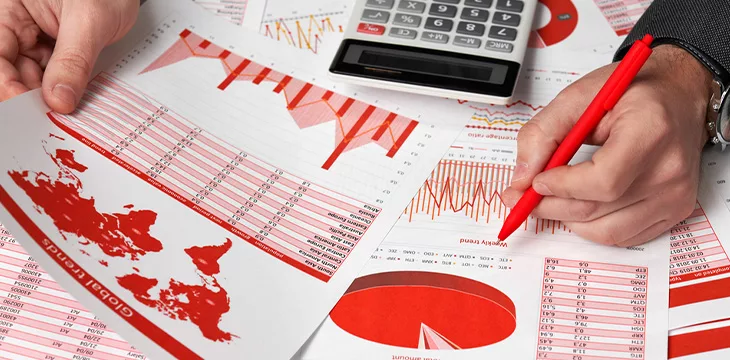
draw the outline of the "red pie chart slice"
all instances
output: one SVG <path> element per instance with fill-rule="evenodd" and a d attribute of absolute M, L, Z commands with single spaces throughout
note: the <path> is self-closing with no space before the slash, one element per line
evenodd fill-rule
<path fill-rule="evenodd" d="M 516 328 L 515 306 L 509 297 L 495 288 L 477 281 L 447 274 L 415 271 L 400 271 L 369 275 L 356 279 L 330 314 L 331 319 L 342 329 L 355 336 L 381 344 L 407 348 L 449 350 L 467 349 L 488 346 L 499 342 L 510 336 Z"/>
<path fill-rule="evenodd" d="M 571 0 L 539 0 L 550 12 L 550 20 L 547 25 L 532 32 L 529 41 L 529 46 L 535 48 L 542 48 L 556 44 L 568 38 L 573 32 L 577 26 L 578 20 L 578 12 Z"/>

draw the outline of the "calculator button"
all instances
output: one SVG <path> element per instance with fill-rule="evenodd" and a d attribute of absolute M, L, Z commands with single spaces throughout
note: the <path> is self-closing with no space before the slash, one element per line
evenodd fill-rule
<path fill-rule="evenodd" d="M 480 36 L 484 35 L 486 29 L 485 25 L 481 24 L 472 23 L 464 22 L 460 22 L 457 27 L 456 32 L 460 34 L 475 36 Z"/>
<path fill-rule="evenodd" d="M 410 27 L 418 27 L 421 22 L 421 17 L 415 15 L 403 14 L 397 13 L 393 21 L 393 25 L 407 26 Z"/>
<path fill-rule="evenodd" d="M 394 5 L 394 0 L 367 0 L 366 3 L 366 7 L 384 9 L 391 9 Z"/>
<path fill-rule="evenodd" d="M 496 10 L 500 10 L 517 12 L 521 12 L 523 9 L 524 4 L 523 1 L 517 0 L 497 0 Z"/>
<path fill-rule="evenodd" d="M 443 31 L 448 32 L 453 28 L 453 21 L 448 19 L 444 19 L 428 17 L 426 21 L 424 27 L 429 30 Z"/>
<path fill-rule="evenodd" d="M 459 0 L 432 0 L 435 2 L 448 3 L 453 4 L 457 4 L 461 1 Z"/>
<path fill-rule="evenodd" d="M 481 43 L 481 40 L 479 39 L 469 37 L 459 36 L 455 36 L 453 43 L 454 45 L 472 48 L 476 48 L 480 47 Z"/>
<path fill-rule="evenodd" d="M 399 38 L 411 39 L 415 39 L 417 35 L 417 31 L 410 29 L 398 28 L 392 27 L 389 32 L 389 36 Z"/>
<path fill-rule="evenodd" d="M 513 51 L 513 44 L 498 41 L 488 40 L 486 44 L 486 49 L 489 50 L 497 51 L 501 52 L 510 53 Z"/>
<path fill-rule="evenodd" d="M 445 34 L 441 33 L 429 32 L 427 31 L 422 33 L 421 40 L 429 42 L 439 43 L 444 44 L 448 42 L 449 36 Z"/>
<path fill-rule="evenodd" d="M 477 7 L 482 8 L 487 8 L 491 7 L 492 3 L 493 0 L 466 0 L 465 2 L 465 6 Z"/>
<path fill-rule="evenodd" d="M 492 22 L 496 24 L 511 26 L 518 26 L 520 22 L 521 18 L 518 14 L 511 14 L 500 12 L 495 12 Z"/>
<path fill-rule="evenodd" d="M 406 12 L 417 13 L 423 13 L 426 7 L 426 3 L 417 1 L 401 0 L 398 6 L 398 10 Z"/>
<path fill-rule="evenodd" d="M 365 9 L 362 15 L 361 20 L 366 21 L 378 23 L 387 23 L 389 17 L 389 13 L 385 11 Z"/>
<path fill-rule="evenodd" d="M 497 26 L 491 26 L 489 33 L 489 37 L 502 40 L 515 40 L 517 35 L 517 30 L 512 28 L 508 28 Z"/>
<path fill-rule="evenodd" d="M 431 4 L 429 12 L 430 15 L 434 15 L 446 17 L 455 17 L 457 13 L 457 7 L 450 5 L 439 4 L 433 3 L 435 4 Z"/>
<path fill-rule="evenodd" d="M 380 25 L 370 24 L 364 23 L 360 23 L 357 28 L 357 32 L 362 33 L 373 35 L 380 35 L 384 34 L 385 30 L 385 27 Z"/>
<path fill-rule="evenodd" d="M 464 20 L 483 22 L 487 22 L 489 13 L 487 10 L 472 8 L 463 8 L 461 15 L 461 19 Z"/>

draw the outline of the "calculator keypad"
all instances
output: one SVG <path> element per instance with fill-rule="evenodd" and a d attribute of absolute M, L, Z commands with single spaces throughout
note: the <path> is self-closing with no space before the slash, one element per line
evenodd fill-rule
<path fill-rule="evenodd" d="M 429 10 L 429 14 L 432 15 L 447 17 L 451 18 L 455 17 L 458 10 L 456 6 L 451 5 L 439 4 L 433 3 Z"/>
<path fill-rule="evenodd" d="M 518 0 L 365 0 L 365 6 L 357 32 L 373 35 L 386 35 L 395 38 L 442 44 L 451 44 L 455 46 L 470 48 L 481 48 L 487 51 L 510 53 L 515 49 L 512 41 L 516 40 L 522 19 L 520 14 L 524 8 L 524 1 Z"/>
<path fill-rule="evenodd" d="M 416 27 L 420 26 L 421 21 L 421 17 L 419 16 L 408 14 L 400 14 L 400 13 L 395 15 L 395 20 L 394 18 L 393 24 L 399 26 Z"/>
<path fill-rule="evenodd" d="M 488 20 L 489 14 L 488 10 L 473 8 L 465 8 L 462 10 L 461 17 L 462 20 L 472 21 L 485 22 Z"/>
<path fill-rule="evenodd" d="M 520 12 L 522 11 L 524 6 L 524 2 L 519 0 L 497 0 L 496 10 L 500 10 L 505 11 Z"/>
<path fill-rule="evenodd" d="M 363 13 L 361 20 L 375 23 L 387 23 L 390 16 L 389 12 L 385 11 L 365 9 Z"/>
<path fill-rule="evenodd" d="M 460 22 L 457 27 L 456 33 L 467 35 L 479 37 L 484 35 L 486 27 L 482 24 L 471 23 L 465 22 Z"/>
<path fill-rule="evenodd" d="M 398 6 L 398 10 L 400 11 L 420 14 L 425 12 L 426 7 L 426 3 L 418 1 L 401 0 Z"/>
<path fill-rule="evenodd" d="M 384 9 L 388 10 L 392 9 L 394 4 L 394 0 L 367 0 L 366 2 L 366 6 L 373 8 Z"/>
<path fill-rule="evenodd" d="M 417 31 L 412 29 L 409 29 L 392 27 L 389 32 L 389 36 L 398 38 L 411 39 L 415 39 L 417 35 Z"/>
<path fill-rule="evenodd" d="M 492 5 L 492 0 L 465 0 L 465 6 L 470 7 L 486 8 L 490 8 Z"/>
<path fill-rule="evenodd" d="M 448 19 L 444 19 L 429 17 L 426 21 L 425 25 L 425 29 L 432 30 L 447 32 L 450 32 L 453 27 L 453 21 Z"/>

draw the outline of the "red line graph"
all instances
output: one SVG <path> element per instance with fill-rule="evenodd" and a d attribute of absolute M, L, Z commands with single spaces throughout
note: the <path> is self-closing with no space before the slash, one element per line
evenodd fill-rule
<path fill-rule="evenodd" d="M 330 91 L 281 73 L 225 50 L 186 29 L 180 33 L 180 38 L 166 51 L 140 73 L 151 72 L 193 57 L 214 59 L 220 61 L 228 75 L 217 87 L 223 92 L 236 81 L 249 81 L 254 84 L 260 85 L 267 82 L 277 84 L 272 92 L 283 95 L 287 109 L 298 127 L 302 129 L 332 121 L 336 121 L 335 143 L 333 152 L 321 167 L 327 171 L 343 153 L 373 142 L 387 151 L 386 156 L 391 158 L 395 156 L 418 124 L 415 120 L 410 119 Z"/>
<path fill-rule="evenodd" d="M 326 33 L 344 32 L 342 25 L 334 26 L 329 16 L 318 20 L 316 15 L 308 15 L 305 21 L 307 25 L 303 26 L 302 23 L 303 18 L 294 21 L 293 25 L 295 30 L 293 32 L 285 19 L 280 19 L 273 22 L 273 24 L 265 24 L 265 28 L 264 35 L 279 41 L 286 40 L 287 43 L 301 49 L 306 49 L 316 54 L 319 52 L 319 47 Z"/>
<path fill-rule="evenodd" d="M 509 210 L 502 201 L 501 194 L 511 181 L 513 166 L 453 160 L 442 160 L 404 211 L 410 221 L 414 221 L 414 215 L 424 213 L 430 216 L 430 220 L 435 221 L 437 217 L 450 213 L 459 213 L 474 220 L 478 223 L 489 223 L 495 219 L 500 221 L 508 215 Z M 555 231 L 570 232 L 560 221 L 532 218 L 525 222 L 523 229 L 527 231 L 556 233 Z"/>

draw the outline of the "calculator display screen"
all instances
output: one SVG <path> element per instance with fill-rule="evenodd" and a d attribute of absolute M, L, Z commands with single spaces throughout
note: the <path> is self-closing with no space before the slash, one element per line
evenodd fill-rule
<path fill-rule="evenodd" d="M 452 90 L 505 97 L 511 96 L 519 73 L 520 63 L 489 57 L 489 53 L 485 51 L 485 56 L 478 56 L 432 49 L 350 39 L 344 39 L 329 71 L 334 73 L 388 81 L 392 82 Z"/>
<path fill-rule="evenodd" d="M 349 48 L 344 60 L 347 63 L 358 64 L 393 71 L 404 71 L 423 74 L 430 74 L 450 78 L 475 80 L 495 84 L 504 84 L 508 67 L 504 65 L 493 64 L 486 61 L 478 61 L 408 51 L 390 49 L 386 50 L 358 45 L 354 45 Z"/>

